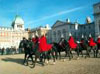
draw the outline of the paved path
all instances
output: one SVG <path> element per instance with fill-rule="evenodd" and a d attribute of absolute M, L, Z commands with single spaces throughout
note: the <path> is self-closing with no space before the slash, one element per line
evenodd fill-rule
<path fill-rule="evenodd" d="M 100 58 L 86 58 L 88 59 L 81 58 L 78 60 L 72 59 L 74 60 L 68 61 L 68 60 L 67 58 L 65 62 L 64 62 L 61 60 L 57 60 L 56 64 L 54 65 L 51 64 L 52 62 L 49 63 L 49 65 L 44 66 L 44 67 L 39 64 L 38 65 L 37 63 L 35 68 L 31 68 L 28 66 L 26 66 L 22 65 L 23 57 L 25 55 L 21 54 L 17 54 L 19 55 L 7 55 L 1 56 L 0 54 L 0 74 L 100 74 Z"/>

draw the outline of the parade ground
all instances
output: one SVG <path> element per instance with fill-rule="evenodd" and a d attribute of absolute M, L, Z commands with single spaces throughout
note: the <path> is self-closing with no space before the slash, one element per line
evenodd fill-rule
<path fill-rule="evenodd" d="M 57 60 L 55 65 L 52 64 L 52 61 L 50 61 L 48 65 L 46 63 L 45 66 L 41 66 L 41 65 L 37 63 L 35 68 L 31 68 L 30 66 L 26 66 L 22 64 L 23 59 L 24 55 L 22 54 L 17 54 L 15 55 L 6 55 L 0 56 L 0 74 L 100 74 L 100 58 L 83 58 L 79 57 L 81 58 L 77 60 L 75 58 L 70 61 L 67 59 L 65 61 L 61 60 Z"/>

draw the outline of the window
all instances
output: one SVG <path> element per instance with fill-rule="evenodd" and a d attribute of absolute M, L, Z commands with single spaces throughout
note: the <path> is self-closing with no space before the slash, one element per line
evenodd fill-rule
<path fill-rule="evenodd" d="M 58 36 L 61 35 L 61 31 L 59 29 L 58 32 Z"/>
<path fill-rule="evenodd" d="M 59 42 L 61 35 L 61 31 L 59 29 L 57 35 L 58 40 Z"/>
<path fill-rule="evenodd" d="M 53 35 L 54 33 L 54 39 L 56 42 L 56 32 L 54 31 Z"/>
<path fill-rule="evenodd" d="M 89 29 L 91 29 L 91 26 L 89 26 Z"/>
<path fill-rule="evenodd" d="M 66 33 L 66 30 L 64 29 L 61 31 L 64 33 Z"/>
<path fill-rule="evenodd" d="M 72 28 L 70 24 L 70 30 Z"/>
<path fill-rule="evenodd" d="M 17 25 L 17 27 L 22 28 L 22 26 L 21 25 Z"/>
<path fill-rule="evenodd" d="M 98 6 L 98 7 L 100 11 L 100 6 Z"/>
<path fill-rule="evenodd" d="M 99 26 L 100 24 L 100 19 L 99 21 Z"/>
<path fill-rule="evenodd" d="M 64 29 L 63 28 L 62 32 L 64 36 L 65 40 L 66 38 L 66 30 Z"/>
<path fill-rule="evenodd" d="M 84 25 L 84 30 L 86 28 Z"/>

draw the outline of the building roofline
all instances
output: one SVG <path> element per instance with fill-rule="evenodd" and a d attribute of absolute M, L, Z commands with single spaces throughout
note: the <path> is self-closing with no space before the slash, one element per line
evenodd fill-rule
<path fill-rule="evenodd" d="M 99 4 L 100 4 L 100 2 L 98 2 L 92 5 L 95 6 Z"/>
<path fill-rule="evenodd" d="M 12 29 L 12 27 L 10 27 L 0 26 L 0 28 L 8 28 Z"/>

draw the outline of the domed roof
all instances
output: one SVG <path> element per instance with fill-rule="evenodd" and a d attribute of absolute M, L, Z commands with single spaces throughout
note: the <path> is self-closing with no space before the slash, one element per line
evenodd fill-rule
<path fill-rule="evenodd" d="M 22 16 L 16 15 L 14 22 L 18 24 L 24 25 L 22 24 L 24 24 L 24 20 L 20 17 Z"/>

